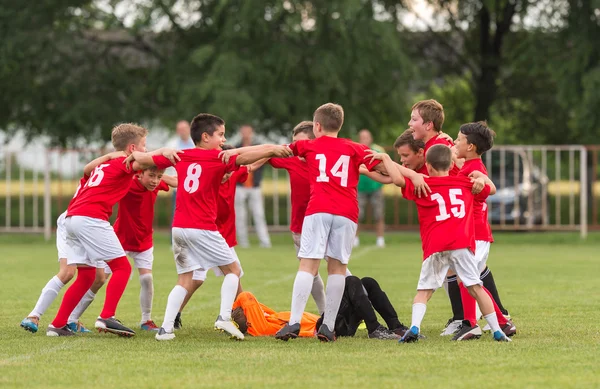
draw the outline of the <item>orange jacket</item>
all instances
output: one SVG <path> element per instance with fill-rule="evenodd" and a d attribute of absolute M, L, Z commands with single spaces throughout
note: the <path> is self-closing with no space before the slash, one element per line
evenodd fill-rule
<path fill-rule="evenodd" d="M 248 333 L 253 336 L 272 336 L 288 322 L 290 317 L 290 312 L 276 312 L 272 309 L 258 302 L 253 294 L 249 292 L 241 292 L 234 302 L 233 309 L 241 307 L 247 319 Z M 314 337 L 316 323 L 320 316 L 304 312 L 300 324 L 301 327 L 299 337 Z"/>

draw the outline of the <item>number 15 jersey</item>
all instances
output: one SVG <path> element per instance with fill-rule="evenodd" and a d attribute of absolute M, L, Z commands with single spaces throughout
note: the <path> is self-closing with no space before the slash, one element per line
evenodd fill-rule
<path fill-rule="evenodd" d="M 196 148 L 185 150 L 183 154 L 178 154 L 181 160 L 174 165 L 177 173 L 178 183 L 176 198 L 176 206 L 172 226 L 182 228 L 191 228 L 204 230 L 217 231 L 216 219 L 217 215 L 217 198 L 223 175 L 239 168 L 236 164 L 237 156 L 232 156 L 229 160 L 228 164 L 224 164 L 219 157 L 220 150 L 209 150 Z M 154 163 L 160 170 L 173 165 L 168 159 L 162 156 L 153 156 Z"/>
<path fill-rule="evenodd" d="M 356 223 L 358 222 L 358 212 L 357 189 L 360 165 L 365 164 L 368 170 L 372 170 L 380 161 L 370 162 L 364 158 L 367 154 L 368 147 L 343 138 L 337 138 L 325 136 L 316 139 L 296 141 L 289 146 L 295 155 L 305 158 L 308 168 L 310 187 L 310 199 L 306 211 L 306 216 L 318 213 L 326 213 L 345 217 Z"/>
<path fill-rule="evenodd" d="M 409 179 L 405 179 L 406 185 L 402 192 L 405 199 L 415 201 L 417 207 L 424 260 L 436 253 L 440 252 L 467 248 L 475 252 L 474 224 L 473 211 L 474 199 L 483 200 L 489 196 L 490 188 L 487 184 L 479 194 L 474 196 L 471 192 L 473 184 L 467 177 L 446 176 L 444 177 L 431 177 L 424 179 L 432 191 L 429 196 L 418 198 L 414 193 L 414 185 Z"/>

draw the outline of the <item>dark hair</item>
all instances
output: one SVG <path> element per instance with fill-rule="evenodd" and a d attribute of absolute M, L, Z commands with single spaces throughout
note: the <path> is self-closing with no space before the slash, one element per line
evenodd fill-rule
<path fill-rule="evenodd" d="M 416 140 L 413 135 L 414 131 L 411 129 L 407 129 L 398 137 L 394 143 L 394 148 L 397 149 L 402 146 L 408 145 L 411 150 L 416 153 L 421 149 L 425 149 L 425 142 L 422 140 Z"/>
<path fill-rule="evenodd" d="M 314 139 L 315 138 L 313 130 L 313 122 L 311 121 L 303 121 L 294 127 L 293 132 L 293 136 L 295 136 L 301 133 L 307 134 L 310 139 Z"/>
<path fill-rule="evenodd" d="M 433 146 L 429 148 L 426 154 L 426 162 L 432 166 L 434 170 L 441 171 L 449 171 L 452 164 L 452 151 L 448 146 L 439 144 Z"/>
<path fill-rule="evenodd" d="M 343 124 L 344 120 L 344 110 L 340 105 L 332 103 L 328 103 L 321 106 L 315 111 L 314 116 L 314 121 L 320 123 L 324 131 L 329 132 L 338 132 L 341 128 Z"/>
<path fill-rule="evenodd" d="M 194 117 L 191 123 L 190 131 L 193 142 L 197 145 L 201 141 L 203 133 L 207 133 L 210 136 L 212 136 L 219 126 L 224 125 L 225 121 L 219 117 L 211 114 L 201 113 Z"/>
<path fill-rule="evenodd" d="M 231 317 L 233 321 L 237 324 L 240 331 L 244 334 L 246 334 L 248 330 L 248 326 L 247 318 L 242 308 L 240 307 L 236 307 L 232 312 Z"/>
<path fill-rule="evenodd" d="M 469 144 L 473 144 L 476 148 L 477 155 L 481 155 L 493 147 L 495 132 L 489 128 L 485 121 L 478 121 L 480 122 L 467 123 L 460 126 L 460 132 L 465 135 Z"/>
<path fill-rule="evenodd" d="M 221 148 L 223 150 L 230 150 L 236 148 L 233 146 L 228 144 L 224 144 Z"/>

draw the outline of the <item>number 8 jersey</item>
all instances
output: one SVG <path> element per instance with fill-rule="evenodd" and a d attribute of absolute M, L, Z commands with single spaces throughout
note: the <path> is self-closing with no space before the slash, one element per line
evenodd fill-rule
<path fill-rule="evenodd" d="M 183 154 L 179 154 L 180 159 L 175 166 L 178 179 L 178 188 L 176 196 L 176 205 L 172 227 L 191 228 L 204 230 L 217 231 L 216 219 L 217 215 L 217 198 L 223 175 L 239 168 L 236 164 L 237 156 L 232 156 L 226 166 L 219 157 L 220 150 L 186 149 Z M 164 156 L 154 156 L 153 161 L 160 170 L 174 165 Z"/>
<path fill-rule="evenodd" d="M 405 179 L 406 185 L 402 192 L 405 199 L 415 201 L 417 207 L 424 260 L 428 258 L 433 254 L 440 252 L 468 248 L 474 253 L 475 247 L 473 205 L 475 200 L 484 201 L 490 195 L 490 188 L 487 184 L 477 196 L 470 193 L 473 186 L 469 178 L 454 176 L 446 176 L 442 177 L 431 177 L 424 179 L 433 192 L 427 197 L 418 198 L 414 193 L 414 185 L 409 179 Z"/>
<path fill-rule="evenodd" d="M 371 171 L 380 161 L 376 160 L 372 163 L 364 159 L 367 154 L 368 147 L 343 138 L 336 138 L 328 136 L 323 136 L 317 139 L 296 141 L 289 146 L 294 155 L 305 158 L 308 168 L 310 187 L 310 198 L 305 215 L 307 216 L 318 213 L 326 213 L 345 217 L 356 223 L 358 222 L 358 211 L 357 188 L 359 176 L 359 166 L 363 164 Z"/>

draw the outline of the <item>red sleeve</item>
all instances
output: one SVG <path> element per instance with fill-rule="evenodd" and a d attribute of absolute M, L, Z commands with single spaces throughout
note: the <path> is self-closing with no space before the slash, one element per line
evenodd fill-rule
<path fill-rule="evenodd" d="M 293 151 L 293 155 L 303 157 L 306 155 L 307 149 L 306 145 L 307 145 L 309 141 L 307 140 L 298 140 L 300 141 L 296 141 L 289 145 L 289 148 Z"/>
<path fill-rule="evenodd" d="M 375 160 L 371 161 L 368 159 L 364 159 L 367 155 L 366 151 L 370 149 L 366 146 L 361 144 L 358 144 L 357 153 L 357 158 L 360 160 L 359 165 L 364 164 L 369 171 L 373 171 L 374 167 L 378 165 L 378 164 L 382 162 L 379 160 Z"/>
<path fill-rule="evenodd" d="M 480 193 L 474 196 L 475 199 L 480 201 L 484 201 L 488 198 L 490 194 L 491 188 L 490 186 L 486 184 L 483 189 Z"/>
<path fill-rule="evenodd" d="M 246 181 L 248 177 L 248 168 L 245 166 L 241 166 L 237 171 L 233 173 L 233 177 L 235 182 L 240 183 L 242 183 Z"/>
<path fill-rule="evenodd" d="M 283 168 L 285 169 L 287 164 L 286 165 L 287 158 L 270 158 L 268 162 L 272 167 L 280 169 Z"/>
<path fill-rule="evenodd" d="M 236 155 L 234 155 L 230 157 L 228 162 L 226 165 L 226 173 L 237 171 L 239 168 L 239 167 L 236 163 L 237 158 L 238 156 Z"/>
<path fill-rule="evenodd" d="M 174 166 L 169 159 L 161 155 L 157 155 L 159 156 L 154 156 L 152 157 L 153 161 L 158 169 L 164 169 L 168 167 Z"/>
<path fill-rule="evenodd" d="M 410 179 L 406 178 L 405 179 L 405 188 L 402 188 L 402 196 L 407 200 L 415 200 L 414 189 L 415 191 L 414 185 Z"/>
<path fill-rule="evenodd" d="M 161 180 L 158 185 L 154 192 L 158 193 L 160 191 L 164 191 L 168 192 L 170 189 L 169 185 L 165 182 Z"/>

